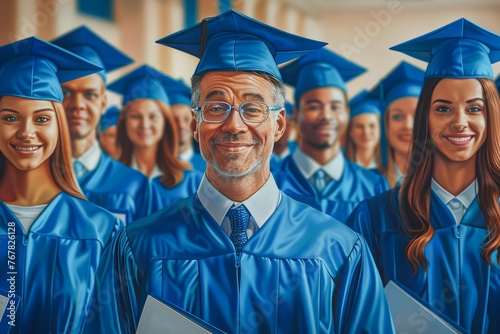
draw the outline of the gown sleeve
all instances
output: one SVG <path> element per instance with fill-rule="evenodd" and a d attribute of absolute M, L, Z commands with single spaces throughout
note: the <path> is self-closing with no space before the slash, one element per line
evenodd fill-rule
<path fill-rule="evenodd" d="M 389 308 L 381 280 L 369 250 L 365 242 L 362 237 L 358 235 L 359 239 L 355 244 L 348 258 L 344 268 L 337 282 L 338 287 L 333 297 L 333 303 L 337 305 L 335 309 L 334 318 L 337 325 L 335 332 L 340 333 L 395 333 Z"/>
<path fill-rule="evenodd" d="M 140 275 L 129 242 L 127 235 L 127 229 L 125 228 L 119 232 L 105 251 L 97 271 L 94 294 L 92 304 L 84 328 L 83 333 L 97 334 L 98 333 L 135 333 L 139 319 L 138 304 L 138 299 L 140 288 Z"/>

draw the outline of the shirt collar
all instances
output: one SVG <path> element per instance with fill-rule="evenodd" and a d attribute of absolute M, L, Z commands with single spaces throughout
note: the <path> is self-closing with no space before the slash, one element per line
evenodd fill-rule
<path fill-rule="evenodd" d="M 356 164 L 364 168 L 368 169 L 372 169 L 377 168 L 377 164 L 376 159 L 374 156 L 373 158 L 367 167 L 362 166 L 360 161 L 358 155 L 356 155 L 355 160 Z"/>
<path fill-rule="evenodd" d="M 220 226 L 229 209 L 234 205 L 244 204 L 252 217 L 260 228 L 274 212 L 279 203 L 281 198 L 281 194 L 271 173 L 268 179 L 262 187 L 248 199 L 241 203 L 232 201 L 214 187 L 204 174 L 198 189 L 197 194 L 201 202 L 205 208 Z"/>
<path fill-rule="evenodd" d="M 297 166 L 306 179 L 308 179 L 318 171 L 319 169 L 323 169 L 330 178 L 336 181 L 338 181 L 342 175 L 344 168 L 345 162 L 345 158 L 341 152 L 326 164 L 322 166 L 309 156 L 305 153 L 298 147 L 293 154 L 292 157 Z"/>
<path fill-rule="evenodd" d="M 464 190 L 458 195 L 454 196 L 447 191 L 432 178 L 431 181 L 431 188 L 446 205 L 455 198 L 460 201 L 465 208 L 468 209 L 470 205 L 474 200 L 478 193 L 477 186 L 477 178 Z"/>
<path fill-rule="evenodd" d="M 100 148 L 97 139 L 90 148 L 83 154 L 79 157 L 77 158 L 73 158 L 73 161 L 78 161 L 82 163 L 86 170 L 90 172 L 97 168 L 97 164 L 98 165 L 101 158 L 102 152 L 101 148 Z"/>
<path fill-rule="evenodd" d="M 190 146 L 187 150 L 182 153 L 181 152 L 178 156 L 181 160 L 189 162 L 192 158 L 194 154 L 194 149 L 191 147 Z"/>
<path fill-rule="evenodd" d="M 149 176 L 149 179 L 153 179 L 159 176 L 162 176 L 163 174 L 162 172 L 157 165 L 156 163 L 151 173 L 151 176 Z M 134 169 L 142 173 L 142 172 L 143 171 L 139 170 L 135 156 L 136 155 L 132 155 L 131 163 L 130 168 Z M 145 175 L 144 172 L 143 174 Z"/>

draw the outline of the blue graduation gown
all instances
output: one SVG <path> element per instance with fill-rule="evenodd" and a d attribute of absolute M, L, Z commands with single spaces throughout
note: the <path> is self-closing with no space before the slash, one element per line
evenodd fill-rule
<path fill-rule="evenodd" d="M 498 333 L 500 326 L 500 271 L 495 252 L 491 258 L 496 268 L 489 266 L 480 256 L 482 243 L 487 234 L 486 223 L 476 198 L 464 215 L 458 228 L 451 212 L 435 193 L 431 190 L 431 201 L 430 205 L 431 223 L 435 229 L 434 236 L 424 249 L 424 254 L 428 261 L 428 269 L 424 273 L 420 267 L 416 276 L 404 252 L 410 239 L 401 230 L 402 223 L 399 213 L 399 186 L 393 190 L 367 200 L 353 211 L 346 224 L 362 234 L 370 247 L 384 284 L 391 280 L 395 280 L 403 284 L 428 303 L 460 326 L 473 333 Z"/>
<path fill-rule="evenodd" d="M 310 181 L 305 178 L 298 168 L 291 156 L 284 158 L 279 171 L 273 173 L 279 188 L 288 195 L 297 200 L 313 207 L 333 217 L 344 223 L 352 210 L 364 199 L 389 189 L 387 182 L 383 176 L 367 170 L 345 159 L 344 170 L 341 177 L 338 181 L 332 181 L 327 184 L 320 196 Z"/>
<path fill-rule="evenodd" d="M 204 208 L 196 195 L 177 202 L 124 228 L 108 249 L 97 275 L 95 299 L 96 306 L 107 305 L 94 317 L 87 320 L 85 333 L 129 333 L 135 331 L 147 295 L 151 294 L 174 304 L 228 333 L 349 333 L 366 331 L 372 333 L 393 333 L 392 322 L 378 273 L 363 239 L 344 225 L 326 215 L 282 194 L 281 202 L 271 217 L 247 242 L 238 257 L 230 239 Z M 117 291 L 110 295 L 105 291 Z"/>
<path fill-rule="evenodd" d="M 89 201 L 102 207 L 121 218 L 127 223 L 149 215 L 151 212 L 153 199 L 152 194 L 151 185 L 148 178 L 141 173 L 128 167 L 120 162 L 113 159 L 108 155 L 103 152 L 102 156 L 96 169 L 85 174 L 79 181 L 80 186 L 84 194 Z"/>
<path fill-rule="evenodd" d="M 31 226 L 29 233 L 25 235 L 22 225 L 8 207 L 0 200 L 0 260 L 2 264 L 0 272 L 0 294 L 13 290 L 8 279 L 15 275 L 15 294 L 19 299 L 15 316 L 15 326 L 10 327 L 10 333 L 79 333 L 90 310 L 96 270 L 104 249 L 118 230 L 123 229 L 124 223 L 105 210 L 87 201 L 72 196 L 62 192 L 53 199 Z M 9 245 L 12 250 L 8 253 Z"/>
<path fill-rule="evenodd" d="M 154 200 L 152 207 L 152 212 L 155 212 L 178 200 L 186 198 L 194 194 L 197 190 L 202 178 L 203 174 L 196 170 L 186 170 L 182 181 L 173 188 L 167 188 L 160 182 L 161 176 L 156 177 L 152 181 L 153 196 Z"/>
<path fill-rule="evenodd" d="M 194 169 L 203 173 L 205 172 L 206 168 L 206 162 L 203 158 L 201 154 L 197 152 L 193 152 L 193 155 L 189 162 L 192 165 L 193 169 Z"/>

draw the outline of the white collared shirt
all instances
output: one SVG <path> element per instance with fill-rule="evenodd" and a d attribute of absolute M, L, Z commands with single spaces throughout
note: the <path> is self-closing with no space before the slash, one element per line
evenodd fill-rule
<path fill-rule="evenodd" d="M 469 186 L 458 195 L 454 196 L 446 190 L 433 179 L 431 179 L 431 188 L 439 197 L 446 205 L 452 213 L 455 219 L 456 225 L 458 226 L 464 214 L 476 197 L 478 192 L 477 187 L 477 179 L 472 182 Z"/>
<path fill-rule="evenodd" d="M 21 206 L 9 204 L 6 204 L 8 208 L 12 211 L 22 225 L 24 229 L 25 235 L 27 235 L 33 223 L 47 206 L 48 204 L 39 205 L 31 206 Z"/>
<path fill-rule="evenodd" d="M 178 157 L 181 160 L 185 161 L 190 162 L 194 154 L 194 149 L 191 147 L 190 147 L 184 152 L 179 154 Z"/>
<path fill-rule="evenodd" d="M 355 160 L 356 164 L 364 168 L 368 169 L 372 169 L 377 168 L 376 158 L 374 156 L 373 158 L 369 164 L 369 165 L 365 167 L 365 166 L 362 165 L 357 155 L 356 154 Z"/>
<path fill-rule="evenodd" d="M 80 157 L 71 159 L 74 161 L 78 161 L 84 165 L 86 171 L 88 172 L 92 171 L 96 169 L 98 165 L 102 155 L 102 151 L 97 140 L 96 140 L 90 148 L 83 154 Z"/>
<path fill-rule="evenodd" d="M 396 185 L 400 185 L 402 183 L 404 176 L 403 174 L 396 163 L 394 163 L 394 171 L 396 178 Z"/>
<path fill-rule="evenodd" d="M 202 204 L 209 213 L 222 228 L 228 236 L 231 234 L 231 226 L 229 219 L 226 215 L 229 210 L 233 205 L 237 206 L 243 204 L 249 212 L 251 216 L 248 227 L 247 232 L 248 239 L 266 222 L 276 209 L 281 199 L 281 194 L 272 175 L 268 179 L 262 187 L 248 199 L 241 203 L 232 201 L 223 194 L 218 191 L 209 181 L 204 174 L 198 189 L 197 194 Z"/>
<path fill-rule="evenodd" d="M 162 172 L 157 165 L 158 164 L 155 164 L 151 173 L 151 176 L 149 176 L 149 179 L 152 179 L 158 176 L 162 176 L 163 174 Z M 138 167 L 135 155 L 132 155 L 131 164 L 130 168 L 137 170 L 145 175 Z"/>
<path fill-rule="evenodd" d="M 319 169 L 323 169 L 330 178 L 336 181 L 338 181 L 342 175 L 344 169 L 345 163 L 345 159 L 341 151 L 339 154 L 326 164 L 322 166 L 309 156 L 305 153 L 298 147 L 293 154 L 292 158 L 300 171 L 306 179 L 310 179 Z"/>

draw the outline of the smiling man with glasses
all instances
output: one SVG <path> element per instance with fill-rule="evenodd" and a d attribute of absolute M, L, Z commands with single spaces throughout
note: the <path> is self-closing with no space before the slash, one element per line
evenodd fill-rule
<path fill-rule="evenodd" d="M 277 65 L 325 45 L 262 24 L 232 10 L 213 18 L 206 19 L 200 24 L 164 38 L 158 42 L 198 55 L 201 59 L 192 79 L 192 102 L 194 116 L 190 126 L 194 137 L 200 144 L 200 151 L 207 163 L 205 174 L 195 195 L 175 203 L 151 216 L 132 223 L 117 236 L 113 245 L 106 251 L 104 265 L 99 268 L 94 313 L 88 320 L 87 333 L 111 333 L 134 332 L 148 295 L 167 301 L 228 333 L 312 333 L 359 332 L 392 333 L 392 323 L 383 289 L 367 246 L 360 236 L 333 218 L 294 200 L 280 192 L 270 172 L 270 159 L 275 141 L 279 139 L 285 130 L 284 87 Z"/>

